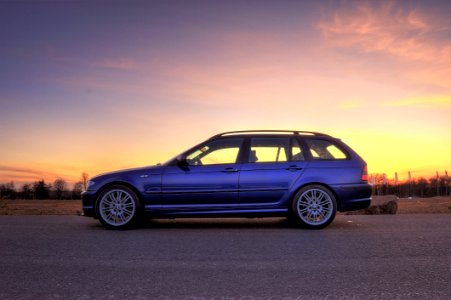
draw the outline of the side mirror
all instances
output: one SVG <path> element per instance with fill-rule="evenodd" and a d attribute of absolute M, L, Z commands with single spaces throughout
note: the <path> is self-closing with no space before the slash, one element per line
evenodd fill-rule
<path fill-rule="evenodd" d="M 188 169 L 189 164 L 186 159 L 186 156 L 182 155 L 178 155 L 180 156 L 177 156 L 176 160 L 177 162 L 177 166 L 184 170 L 188 170 L 189 168 Z"/>

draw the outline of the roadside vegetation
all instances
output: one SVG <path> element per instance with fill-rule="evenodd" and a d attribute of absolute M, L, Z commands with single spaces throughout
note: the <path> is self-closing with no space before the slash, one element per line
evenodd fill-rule
<path fill-rule="evenodd" d="M 423 213 L 451 213 L 450 181 L 446 172 L 444 176 L 438 176 L 428 179 L 420 178 L 399 182 L 395 179 L 387 179 L 384 174 L 374 174 L 369 177 L 373 188 L 373 199 L 372 206 L 368 209 L 348 213 L 352 214 L 400 214 Z M 51 184 L 42 179 L 29 184 L 25 184 L 18 188 L 13 181 L 0 184 L 0 215 L 81 215 L 81 194 L 86 188 L 89 177 L 87 173 L 82 173 L 79 180 L 70 187 L 66 180 L 62 178 L 56 178 Z M 79 200 L 77 201 L 66 201 L 68 200 Z"/>
<path fill-rule="evenodd" d="M 54 180 L 53 183 L 47 183 L 44 179 L 38 180 L 33 183 L 28 183 L 23 185 L 19 188 L 16 188 L 15 182 L 1 183 L 0 186 L 0 199 L 17 200 L 15 199 L 30 200 L 81 200 L 81 193 L 87 188 L 87 182 L 89 177 L 87 173 L 82 173 L 79 181 L 75 182 L 70 189 L 66 180 L 59 177 Z"/>
<path fill-rule="evenodd" d="M 450 180 L 446 170 L 444 176 L 439 176 L 438 171 L 436 176 L 428 179 L 422 177 L 416 178 L 411 178 L 409 173 L 409 179 L 405 181 L 399 182 L 397 178 L 397 174 L 395 174 L 395 178 L 387 178 L 385 174 L 374 174 L 370 175 L 369 182 L 373 188 L 373 196 L 390 195 L 395 195 L 400 198 L 417 197 L 423 198 L 443 196 L 450 196 Z"/>

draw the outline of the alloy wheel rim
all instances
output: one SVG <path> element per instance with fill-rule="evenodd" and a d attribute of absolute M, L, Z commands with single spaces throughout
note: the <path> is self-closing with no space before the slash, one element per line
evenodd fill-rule
<path fill-rule="evenodd" d="M 309 189 L 301 194 L 298 199 L 297 204 L 297 209 L 299 217 L 306 223 L 310 225 L 321 225 L 325 223 L 329 220 L 333 213 L 333 203 L 332 199 L 329 194 L 324 191 L 320 189 Z"/>
<path fill-rule="evenodd" d="M 112 226 L 119 226 L 127 224 L 133 217 L 135 213 L 136 207 L 135 202 L 131 194 L 126 191 L 119 189 L 115 189 L 110 191 L 109 191 L 104 195 L 102 197 L 99 204 L 99 208 L 100 214 L 103 220 L 107 223 Z"/>

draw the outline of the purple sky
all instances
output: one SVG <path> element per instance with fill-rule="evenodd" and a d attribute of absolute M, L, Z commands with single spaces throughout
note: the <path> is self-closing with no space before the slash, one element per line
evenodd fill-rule
<path fill-rule="evenodd" d="M 451 166 L 451 1 L 118 1 L 0 1 L 0 182 L 12 179 L 22 183 L 40 177 L 52 180 L 59 175 L 74 182 L 84 170 L 91 175 L 118 168 L 158 163 L 219 131 L 257 128 L 319 130 L 341 137 L 367 158 L 371 172 L 406 172 L 411 168 L 416 175 L 427 175 Z"/>

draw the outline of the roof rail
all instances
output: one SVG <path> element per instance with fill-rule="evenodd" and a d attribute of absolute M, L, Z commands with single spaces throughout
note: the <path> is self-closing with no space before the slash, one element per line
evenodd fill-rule
<path fill-rule="evenodd" d="M 269 133 L 282 134 L 303 135 L 324 136 L 329 136 L 329 135 L 322 133 L 310 131 L 287 130 L 241 130 L 239 131 L 230 131 L 217 134 L 212 137 L 213 138 L 229 135 L 241 134 L 250 133 Z"/>

